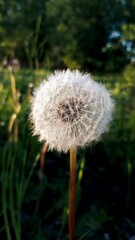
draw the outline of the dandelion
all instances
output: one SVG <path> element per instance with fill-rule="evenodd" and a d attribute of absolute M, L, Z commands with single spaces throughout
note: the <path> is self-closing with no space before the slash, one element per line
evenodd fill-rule
<path fill-rule="evenodd" d="M 53 74 L 49 76 L 47 81 L 45 80 L 42 82 L 35 92 L 32 101 L 30 117 L 33 124 L 33 134 L 38 135 L 40 140 L 45 142 L 50 149 L 55 149 L 58 151 L 68 152 L 66 151 L 70 150 L 70 165 L 69 210 L 69 240 L 74 240 L 75 232 L 74 234 L 75 222 L 75 199 L 76 177 L 76 149 L 84 147 L 89 144 L 100 139 L 101 136 L 108 128 L 109 123 L 112 119 L 112 115 L 114 108 L 114 103 L 104 86 L 92 80 L 91 76 L 88 74 L 84 74 L 78 71 L 73 71 L 67 70 L 65 71 L 57 71 Z"/>
<path fill-rule="evenodd" d="M 32 102 L 31 113 L 31 119 L 33 123 L 33 134 L 39 136 L 40 141 L 46 141 L 49 145 L 49 149 L 55 149 L 59 151 L 67 152 L 71 147 L 83 147 L 91 143 L 100 139 L 102 133 L 106 131 L 108 127 L 108 124 L 112 118 L 112 114 L 114 105 L 112 100 L 108 92 L 101 84 L 94 82 L 89 74 L 83 74 L 78 71 L 72 71 L 68 70 L 66 71 L 58 71 L 48 77 L 48 81 L 44 80 L 39 87 L 35 92 L 34 97 Z"/>

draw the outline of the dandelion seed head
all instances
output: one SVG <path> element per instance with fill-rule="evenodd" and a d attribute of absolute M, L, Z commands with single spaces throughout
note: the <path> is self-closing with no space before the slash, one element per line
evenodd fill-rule
<path fill-rule="evenodd" d="M 30 117 L 33 124 L 33 134 L 39 136 L 40 141 L 46 141 L 49 145 L 50 149 L 55 149 L 59 151 L 67 152 L 71 147 L 83 147 L 90 144 L 94 141 L 98 141 L 103 133 L 108 129 L 108 125 L 112 118 L 112 114 L 114 110 L 114 103 L 109 93 L 104 86 L 92 80 L 91 76 L 88 74 L 84 74 L 76 70 L 74 71 L 67 70 L 65 71 L 57 71 L 53 74 L 49 76 L 47 80 L 44 80 L 36 90 L 35 90 L 33 99 L 32 100 Z"/>

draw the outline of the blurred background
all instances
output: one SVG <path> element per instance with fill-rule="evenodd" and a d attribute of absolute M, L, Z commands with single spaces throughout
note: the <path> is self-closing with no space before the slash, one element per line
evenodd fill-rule
<path fill-rule="evenodd" d="M 135 240 L 135 234 L 135 0 L 41 0 L 37 1 L 31 0 L 0 0 L 0 187 L 1 191 L 0 206 L 0 239 L 5 240 L 68 240 L 68 193 L 69 171 L 69 154 L 60 154 L 56 152 L 47 152 L 45 160 L 44 173 L 41 183 L 41 174 L 40 157 L 43 145 L 36 137 L 32 137 L 31 130 L 31 124 L 28 119 L 30 102 L 34 88 L 51 72 L 57 69 L 78 69 L 90 72 L 95 80 L 104 84 L 110 92 L 116 102 L 116 111 L 109 132 L 105 134 L 102 141 L 83 150 L 78 151 L 77 169 L 76 214 L 76 240 Z"/>

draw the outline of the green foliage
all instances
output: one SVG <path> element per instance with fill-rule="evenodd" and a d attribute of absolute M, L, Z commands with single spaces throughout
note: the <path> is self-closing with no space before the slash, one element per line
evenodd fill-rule
<path fill-rule="evenodd" d="M 40 178 L 40 166 L 39 161 L 42 147 L 42 143 L 38 143 L 37 138 L 31 136 L 30 123 L 28 120 L 29 107 L 30 99 L 32 95 L 33 89 L 49 73 L 42 70 L 21 70 L 15 73 L 16 86 L 19 102 L 21 106 L 20 110 L 17 114 L 17 120 L 9 132 L 9 125 L 11 118 L 15 111 L 9 72 L 5 70 L 0 72 L 0 129 L 1 135 L 0 150 L 1 154 L 0 167 L 0 185 L 2 193 L 2 197 L 0 201 L 0 219 L 1 225 L 0 234 L 0 238 L 10 240 L 32 239 L 36 240 L 49 239 L 68 240 L 67 218 L 68 220 L 68 191 L 69 169 L 69 156 L 52 152 L 47 152 L 43 179 L 41 185 Z M 95 79 L 105 84 L 115 99 L 116 103 L 116 110 L 113 123 L 109 132 L 104 137 L 102 142 L 84 150 L 78 151 L 77 172 L 76 211 L 76 236 L 78 240 L 85 239 L 105 239 L 106 234 L 113 239 L 125 239 L 134 234 L 135 230 L 134 183 L 135 185 L 134 172 L 135 163 L 134 159 L 135 155 L 134 151 L 135 139 L 134 90 L 135 69 L 130 65 L 126 67 L 121 75 L 112 74 L 114 75 L 95 75 Z M 16 141 L 15 134 L 15 126 L 18 126 L 18 140 Z"/>
<path fill-rule="evenodd" d="M 123 37 L 129 41 L 130 39 L 130 41 L 134 41 L 135 39 L 135 24 L 131 24 L 127 25 L 128 24 L 123 24 L 122 28 L 123 32 Z"/>
<path fill-rule="evenodd" d="M 79 240 L 86 239 L 99 239 L 100 235 L 100 231 L 102 228 L 103 224 L 107 221 L 111 221 L 112 219 L 112 218 L 108 216 L 104 209 L 101 209 L 98 211 L 95 206 L 92 206 L 89 212 L 85 213 L 84 216 L 81 216 L 78 221 L 77 235 Z M 81 233 L 84 232 L 84 234 Z M 80 227 L 81 225 L 81 229 Z"/>
<path fill-rule="evenodd" d="M 46 69 L 77 68 L 81 68 L 94 71 L 96 70 L 103 72 L 121 71 L 125 65 L 131 61 L 134 56 L 134 15 L 135 7 L 134 0 L 130 1 L 126 0 L 125 1 L 107 0 L 98 1 L 98 0 L 91 1 L 83 0 L 85 1 L 61 0 L 53 1 L 47 0 L 33 1 L 27 1 L 27 4 L 22 0 L 18 2 L 17 0 L 7 1 L 0 0 L 0 7 L 1 11 L 0 20 L 0 39 L 1 43 L 0 52 L 0 59 L 1 63 L 5 58 L 9 58 L 14 54 L 20 59 L 22 67 L 39 68 L 46 67 Z"/>

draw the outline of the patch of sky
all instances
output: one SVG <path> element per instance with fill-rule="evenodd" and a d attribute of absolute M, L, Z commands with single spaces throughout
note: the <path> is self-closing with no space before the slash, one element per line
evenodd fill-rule
<path fill-rule="evenodd" d="M 121 34 L 120 31 L 115 30 L 113 31 L 112 32 L 109 36 L 109 40 L 110 39 L 116 38 L 115 39 L 120 37 Z"/>

